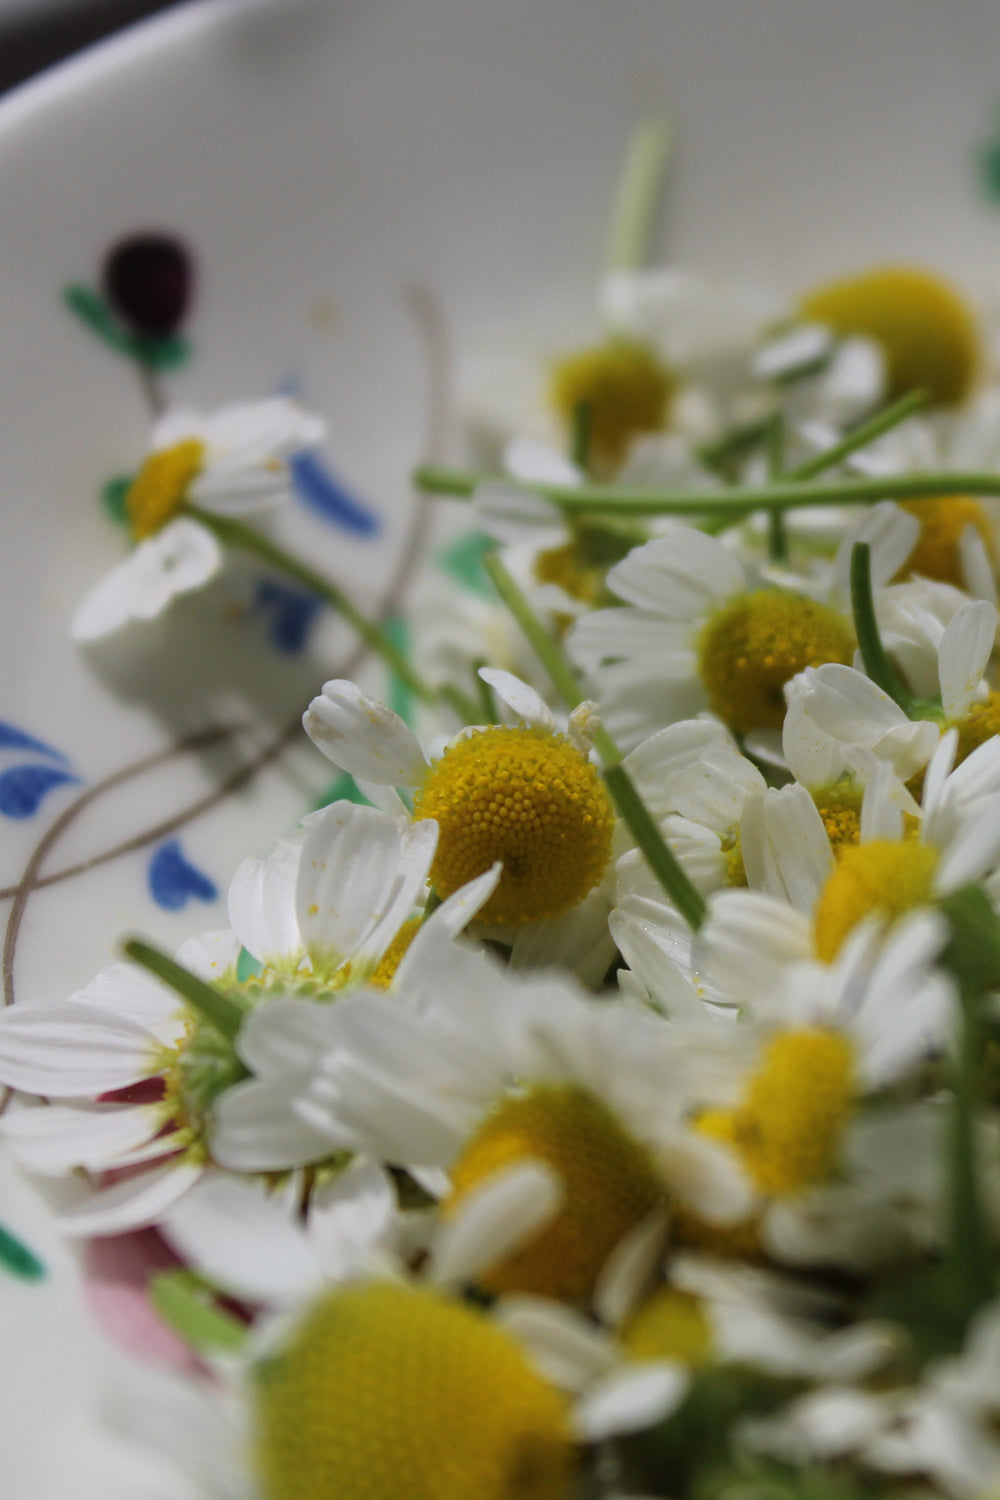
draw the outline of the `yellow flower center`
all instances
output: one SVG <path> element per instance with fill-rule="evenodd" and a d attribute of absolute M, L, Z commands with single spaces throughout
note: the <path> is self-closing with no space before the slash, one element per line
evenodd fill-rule
<path fill-rule="evenodd" d="M 669 1286 L 656 1291 L 636 1312 L 622 1332 L 622 1341 L 629 1354 L 637 1360 L 670 1359 L 691 1367 L 707 1363 L 712 1351 L 712 1332 L 700 1298 Z"/>
<path fill-rule="evenodd" d="M 431 1500 L 569 1500 L 573 1476 L 573 1450 L 565 1399 L 533 1370 L 512 1337 L 481 1314 L 429 1290 L 416 1290 L 386 1282 L 332 1291 L 313 1308 L 286 1349 L 261 1369 L 257 1394 L 257 1461 L 267 1500 Z"/>
<path fill-rule="evenodd" d="M 537 582 L 556 584 L 573 598 L 584 604 L 594 605 L 601 594 L 607 569 L 588 562 L 584 555 L 584 550 L 580 542 L 575 539 L 561 545 L 540 551 L 535 559 L 534 572 Z"/>
<path fill-rule="evenodd" d="M 421 918 L 413 917 L 404 922 L 367 981 L 368 986 L 378 989 L 384 990 L 389 988 L 401 961 L 421 926 Z"/>
<path fill-rule="evenodd" d="M 848 781 L 841 781 L 830 786 L 816 790 L 811 794 L 823 821 L 834 855 L 839 857 L 843 850 L 859 843 L 860 833 L 862 792 L 860 787 Z"/>
<path fill-rule="evenodd" d="M 595 768 L 566 738 L 543 729 L 492 726 L 453 743 L 429 773 L 415 800 L 415 817 L 437 819 L 440 835 L 430 878 L 434 889 L 444 898 L 501 859 L 504 867 L 498 886 L 478 916 L 481 921 L 497 924 L 520 924 L 557 916 L 577 904 L 600 882 L 611 856 L 614 818 L 610 800 Z"/>
<path fill-rule="evenodd" d="M 984 509 L 978 501 L 969 497 L 949 496 L 897 502 L 901 508 L 913 514 L 920 523 L 921 529 L 916 543 L 905 564 L 897 575 L 897 582 L 915 574 L 964 588 L 966 583 L 960 552 L 960 541 L 967 527 L 972 526 L 979 534 L 994 565 L 996 558 L 993 536 Z"/>
<path fill-rule="evenodd" d="M 976 378 L 981 361 L 980 344 L 973 314 L 959 293 L 943 278 L 913 266 L 885 266 L 820 286 L 801 299 L 800 310 L 805 318 L 825 323 L 841 335 L 865 334 L 880 345 L 886 361 L 887 399 L 894 399 L 918 389 L 925 391 L 932 402 L 945 406 L 960 403 L 968 394 Z"/>
<path fill-rule="evenodd" d="M 769 1043 L 740 1103 L 732 1109 L 707 1111 L 698 1118 L 698 1129 L 734 1147 L 751 1179 L 762 1192 L 772 1196 L 790 1195 L 829 1178 L 837 1168 L 843 1128 L 850 1114 L 854 1093 L 854 1059 L 852 1043 L 840 1033 L 818 1029 L 806 1029 L 780 1034 Z"/>
<path fill-rule="evenodd" d="M 781 728 L 785 713 L 784 685 L 800 671 L 829 662 L 851 663 L 855 640 L 846 619 L 821 603 L 775 590 L 761 590 L 728 599 L 709 617 L 701 631 L 697 646 L 700 675 L 714 710 L 739 734 L 758 728 Z"/>
<path fill-rule="evenodd" d="M 727 830 L 721 839 L 721 848 L 725 858 L 725 874 L 726 884 L 731 887 L 746 887 L 748 883 L 745 869 L 739 828 Z"/>
<path fill-rule="evenodd" d="M 661 430 L 668 424 L 670 403 L 677 382 L 647 346 L 625 340 L 616 340 L 563 357 L 554 367 L 548 394 L 555 411 L 570 426 L 581 404 L 588 408 L 589 466 L 598 474 L 612 473 L 621 465 L 635 436 Z"/>
<path fill-rule="evenodd" d="M 814 934 L 817 953 L 824 962 L 832 962 L 847 937 L 864 918 L 873 915 L 891 923 L 915 908 L 933 901 L 933 886 L 938 860 L 937 849 L 910 841 L 873 840 L 842 850 L 838 863 L 826 881 L 817 902 L 814 915 Z"/>
<path fill-rule="evenodd" d="M 199 440 L 190 439 L 149 455 L 131 483 L 125 498 L 125 506 L 134 539 L 142 540 L 159 531 L 176 513 L 186 500 L 189 487 L 203 467 L 204 446 Z"/>
<path fill-rule="evenodd" d="M 549 1164 L 561 1182 L 566 1200 L 556 1217 L 527 1244 L 482 1276 L 483 1287 L 494 1292 L 525 1291 L 573 1302 L 588 1297 L 607 1258 L 623 1236 L 663 1199 L 663 1187 L 646 1149 L 630 1135 L 605 1105 L 580 1087 L 570 1085 L 538 1085 L 523 1095 L 504 1100 L 477 1129 L 451 1173 L 453 1189 L 443 1208 L 450 1215 L 469 1192 L 497 1172 L 530 1158 Z"/>
<path fill-rule="evenodd" d="M 956 763 L 960 763 L 978 747 L 1000 732 L 1000 693 L 993 690 L 985 700 L 974 704 L 960 720 L 954 721 L 954 726 L 958 732 Z"/>

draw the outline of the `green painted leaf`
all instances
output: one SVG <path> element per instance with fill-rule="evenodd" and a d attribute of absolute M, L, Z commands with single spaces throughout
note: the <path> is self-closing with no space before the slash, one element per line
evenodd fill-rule
<path fill-rule="evenodd" d="M 172 334 L 161 337 L 142 337 L 132 334 L 117 321 L 101 296 L 91 288 L 82 284 L 71 284 L 63 289 L 63 300 L 71 312 L 93 333 L 116 352 L 153 370 L 165 372 L 179 368 L 189 360 L 191 353 L 190 343 L 181 336 Z"/>
<path fill-rule="evenodd" d="M 18 1237 L 0 1225 L 0 1265 L 10 1273 L 24 1280 L 37 1281 L 44 1279 L 47 1273 L 43 1262 Z"/>
<path fill-rule="evenodd" d="M 469 591 L 485 597 L 494 597 L 495 592 L 489 578 L 482 565 L 483 555 L 494 546 L 494 542 L 486 533 L 479 531 L 469 531 L 461 535 L 438 552 L 435 559 L 442 568 Z"/>
<path fill-rule="evenodd" d="M 106 513 L 114 523 L 125 527 L 129 525 L 125 502 L 127 494 L 132 482 L 132 475 L 119 475 L 108 480 L 103 487 L 101 493 L 101 504 Z"/>

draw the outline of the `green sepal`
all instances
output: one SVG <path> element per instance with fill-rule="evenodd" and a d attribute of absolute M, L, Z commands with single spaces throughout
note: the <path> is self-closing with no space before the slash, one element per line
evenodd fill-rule
<path fill-rule="evenodd" d="M 210 1355 L 239 1352 L 244 1346 L 247 1336 L 247 1326 L 237 1318 L 219 1307 L 212 1293 L 195 1273 L 183 1269 L 155 1274 L 149 1285 L 149 1299 L 156 1312 L 196 1353 Z"/>

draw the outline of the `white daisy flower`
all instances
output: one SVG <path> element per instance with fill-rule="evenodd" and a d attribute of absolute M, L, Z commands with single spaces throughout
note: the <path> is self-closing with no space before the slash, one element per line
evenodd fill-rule
<path fill-rule="evenodd" d="M 388 788 L 412 789 L 415 819 L 435 818 L 440 835 L 429 879 L 438 896 L 446 897 L 500 862 L 502 869 L 496 889 L 478 914 L 479 931 L 513 945 L 513 961 L 530 963 L 540 941 L 548 950 L 550 963 L 565 959 L 601 977 L 614 956 L 609 938 L 597 936 L 609 905 L 600 887 L 610 868 L 615 817 L 609 796 L 589 755 L 589 704 L 573 712 L 565 735 L 539 693 L 508 673 L 484 668 L 479 674 L 519 720 L 515 725 L 497 724 L 464 729 L 437 754 L 425 747 L 400 717 L 346 680 L 329 681 L 305 713 L 304 726 L 316 745 L 336 764 L 354 776 L 373 799 L 386 799 L 399 810 L 404 804 Z"/>
<path fill-rule="evenodd" d="M 225 517 L 265 510 L 288 499 L 289 493 L 288 456 L 323 439 L 324 423 L 286 398 L 278 397 L 258 402 L 226 405 L 207 415 L 184 409 L 169 410 L 154 425 L 149 452 L 126 494 L 125 505 L 136 549 L 88 594 L 74 616 L 70 632 L 78 642 L 96 641 L 133 620 L 149 620 L 160 614 L 177 595 L 200 588 L 221 570 L 222 548 L 212 531 L 184 510 L 188 504 Z"/>
<path fill-rule="evenodd" d="M 66 1002 L 12 1008 L 0 1018 L 0 1080 L 23 1092 L 66 1102 L 48 1108 L 12 1110 L 0 1123 L 0 1131 L 19 1160 L 32 1170 L 58 1175 L 78 1165 L 95 1172 L 129 1168 L 128 1176 L 87 1196 L 62 1216 L 69 1232 L 109 1234 L 160 1221 L 214 1159 L 215 1114 L 225 1094 L 246 1077 L 247 1069 L 233 1045 L 177 995 L 135 965 L 109 967 Z M 185 943 L 177 961 L 225 993 L 244 1013 L 259 1004 L 275 1004 L 290 987 L 329 997 L 351 981 L 376 980 L 379 963 L 395 967 L 394 941 L 403 947 L 411 932 L 403 930 L 423 892 L 435 844 L 435 824 L 405 825 L 377 810 L 338 802 L 309 818 L 299 836 L 281 841 L 268 860 L 248 860 L 237 873 L 230 896 L 234 930 Z M 320 1159 L 330 1147 L 291 1112 L 284 1093 L 275 1101 L 267 1087 L 265 1058 L 244 1130 L 270 1142 L 270 1152 L 254 1163 L 261 1170 Z M 260 974 L 241 985 L 236 966 L 243 947 L 263 966 Z M 221 1149 L 242 1129 L 237 1100 Z M 146 1099 L 132 1097 L 141 1085 Z"/>
<path fill-rule="evenodd" d="M 887 799 L 860 833 L 860 842 L 842 845 L 837 861 L 832 862 L 825 828 L 813 818 L 809 799 L 784 795 L 794 832 L 786 855 L 778 844 L 771 846 L 775 867 L 771 894 L 755 891 L 720 891 L 710 898 L 709 918 L 696 939 L 699 967 L 738 1002 L 771 1008 L 801 981 L 796 965 L 813 965 L 817 974 L 849 950 L 853 933 L 871 922 L 885 929 L 911 912 L 931 915 L 936 899 L 992 875 L 1000 858 L 1000 739 L 983 744 L 953 771 L 957 734 L 951 729 L 942 739 L 925 776 L 918 840 L 903 837 L 901 806 Z"/>
<path fill-rule="evenodd" d="M 401 963 L 393 998 L 364 993 L 325 1010 L 307 1003 L 258 1011 L 245 1030 L 246 1044 L 258 1054 L 284 1058 L 297 1092 L 291 1107 L 332 1144 L 411 1169 L 433 1167 L 451 1174 L 443 1211 L 449 1227 L 435 1257 L 441 1279 L 486 1279 L 488 1285 L 572 1297 L 587 1296 L 613 1248 L 661 1205 L 668 1190 L 684 1194 L 710 1218 L 741 1213 L 747 1198 L 735 1166 L 717 1174 L 717 1163 L 729 1155 L 683 1127 L 689 1054 L 679 1055 L 673 1034 L 661 1021 L 617 1003 L 586 1000 L 566 979 L 546 976 L 526 981 L 490 963 L 482 953 L 457 948 L 427 923 Z"/>
<path fill-rule="evenodd" d="M 681 523 L 637 549 L 607 573 L 607 586 L 624 602 L 621 607 L 596 610 L 576 622 L 566 639 L 570 655 L 587 675 L 610 733 L 626 749 L 657 729 L 710 707 L 736 734 L 780 729 L 785 715 L 784 685 L 805 668 L 827 662 L 851 663 L 856 648 L 848 603 L 846 560 L 855 541 L 872 542 L 872 574 L 876 587 L 893 575 L 915 524 L 911 518 L 876 512 L 857 528 L 843 545 L 831 578 L 830 603 L 807 597 L 806 586 L 797 593 L 764 585 L 722 542 Z"/>

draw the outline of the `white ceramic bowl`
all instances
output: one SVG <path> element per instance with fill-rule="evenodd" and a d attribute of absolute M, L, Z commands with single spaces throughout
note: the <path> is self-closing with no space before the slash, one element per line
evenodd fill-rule
<path fill-rule="evenodd" d="M 0 103 L 1 600 L 6 624 L 0 716 L 0 871 L 8 1000 L 68 994 L 111 958 L 122 933 L 136 930 L 171 948 L 190 932 L 226 925 L 224 890 L 237 859 L 265 847 L 331 784 L 330 768 L 293 727 L 306 701 L 350 654 L 350 634 L 331 617 L 317 618 L 298 652 L 280 648 L 283 602 L 254 596 L 258 575 L 248 569 L 243 610 L 212 589 L 106 646 L 80 651 L 67 632 L 77 602 L 126 545 L 98 499 L 107 480 L 133 470 L 147 441 L 148 414 L 137 373 L 68 312 L 65 288 L 95 285 L 106 248 L 127 233 L 155 227 L 181 237 L 198 262 L 198 294 L 186 329 L 192 357 L 164 380 L 172 399 L 206 405 L 292 386 L 332 424 L 322 463 L 378 527 L 367 535 L 300 502 L 281 520 L 283 538 L 348 585 L 368 610 L 413 553 L 414 502 L 406 477 L 419 458 L 452 456 L 462 393 L 484 359 L 537 355 L 590 335 L 608 211 L 623 143 L 637 117 L 665 108 L 680 130 L 660 243 L 670 259 L 779 291 L 879 259 L 923 260 L 984 291 L 1000 259 L 998 14 L 991 0 L 916 5 L 910 0 L 291 0 L 210 0 L 167 12 L 45 76 Z M 208 749 L 196 737 L 212 725 L 226 732 Z"/>

